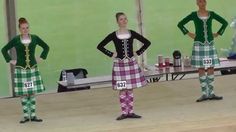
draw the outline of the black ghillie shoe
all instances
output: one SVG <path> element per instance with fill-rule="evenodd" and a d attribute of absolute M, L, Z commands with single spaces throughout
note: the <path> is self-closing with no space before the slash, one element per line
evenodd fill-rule
<path fill-rule="evenodd" d="M 221 96 L 216 96 L 215 94 L 211 94 L 208 98 L 210 100 L 222 100 L 224 98 Z"/>
<path fill-rule="evenodd" d="M 196 100 L 196 102 L 200 102 L 208 100 L 208 97 L 206 95 L 202 95 L 199 99 Z"/>
<path fill-rule="evenodd" d="M 22 124 L 30 121 L 29 120 L 28 118 L 27 118 L 25 118 L 18 123 Z"/>
<path fill-rule="evenodd" d="M 134 113 L 131 113 L 127 115 L 127 118 L 141 118 L 143 117 Z"/>
<path fill-rule="evenodd" d="M 33 122 L 42 122 L 43 120 L 36 117 L 32 117 L 31 120 Z"/>
<path fill-rule="evenodd" d="M 123 114 L 121 115 L 120 116 L 115 119 L 117 120 L 122 120 L 127 118 L 127 115 Z"/>

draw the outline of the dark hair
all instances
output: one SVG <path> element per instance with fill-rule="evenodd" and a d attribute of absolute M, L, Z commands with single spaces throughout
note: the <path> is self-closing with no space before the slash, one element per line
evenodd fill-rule
<path fill-rule="evenodd" d="M 204 1 L 208 2 L 206 0 Z M 197 2 L 198 0 L 195 1 Z"/>
<path fill-rule="evenodd" d="M 23 24 L 27 23 L 28 25 L 28 22 L 25 18 L 21 17 L 21 19 L 20 17 L 18 21 L 19 23 L 18 27 L 19 25 L 19 28 L 21 24 Z"/>
<path fill-rule="evenodd" d="M 121 15 L 125 15 L 125 13 L 121 12 L 117 12 L 115 16 L 116 16 L 116 20 L 118 21 L 118 20 Z"/>

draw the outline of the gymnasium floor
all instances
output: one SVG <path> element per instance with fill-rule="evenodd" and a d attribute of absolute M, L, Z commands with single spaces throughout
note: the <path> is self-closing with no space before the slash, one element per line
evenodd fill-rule
<path fill-rule="evenodd" d="M 154 83 L 150 84 L 145 88 L 135 90 L 135 112 L 143 116 L 143 119 L 129 119 L 121 121 L 116 121 L 115 118 L 120 114 L 120 110 L 118 100 L 117 93 L 109 88 L 102 88 L 85 91 L 81 91 L 70 93 L 54 94 L 38 95 L 37 100 L 38 116 L 44 119 L 44 123 L 32 123 L 20 124 L 18 123 L 21 117 L 21 108 L 19 99 L 17 98 L 0 99 L 0 132 L 82 132 L 201 132 L 205 131 L 210 132 L 236 132 L 236 85 L 235 81 L 236 75 L 231 75 L 227 76 L 220 76 L 216 78 L 215 88 L 216 94 L 225 96 L 223 101 L 209 101 L 201 103 L 195 103 L 195 100 L 200 96 L 198 79 L 190 79 L 178 81 L 174 81 Z"/>

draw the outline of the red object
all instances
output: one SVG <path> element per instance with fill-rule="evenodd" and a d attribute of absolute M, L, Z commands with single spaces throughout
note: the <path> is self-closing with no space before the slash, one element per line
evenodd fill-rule
<path fill-rule="evenodd" d="M 164 64 L 163 63 L 159 63 L 158 67 L 164 67 Z"/>
<path fill-rule="evenodd" d="M 165 66 L 168 67 L 170 66 L 170 58 L 165 58 Z"/>

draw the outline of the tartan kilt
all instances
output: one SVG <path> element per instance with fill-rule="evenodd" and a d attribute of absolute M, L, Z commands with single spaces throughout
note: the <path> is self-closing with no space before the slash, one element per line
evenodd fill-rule
<path fill-rule="evenodd" d="M 135 58 L 133 57 L 134 58 L 126 59 L 115 59 L 113 64 L 112 77 L 112 85 L 114 90 L 118 90 L 131 89 L 138 88 L 146 85 L 147 83 L 146 78 L 145 80 L 144 74 L 141 70 Z M 121 89 L 117 89 L 117 81 L 126 81 L 126 88 Z"/>
<path fill-rule="evenodd" d="M 41 76 L 37 67 L 35 68 L 29 69 L 15 68 L 14 73 L 14 80 L 15 86 L 14 90 L 16 95 L 25 95 L 39 93 L 44 91 L 45 89 Z M 33 83 L 32 87 L 28 88 L 25 87 L 25 82 L 33 82 Z"/>
<path fill-rule="evenodd" d="M 191 62 L 192 67 L 199 68 L 206 68 L 218 66 L 220 65 L 220 63 L 217 53 L 217 51 L 214 45 L 214 42 L 208 43 L 194 42 L 192 53 Z M 205 58 L 210 58 L 212 61 L 213 62 L 209 65 L 208 66 L 204 65 L 203 60 Z"/>

